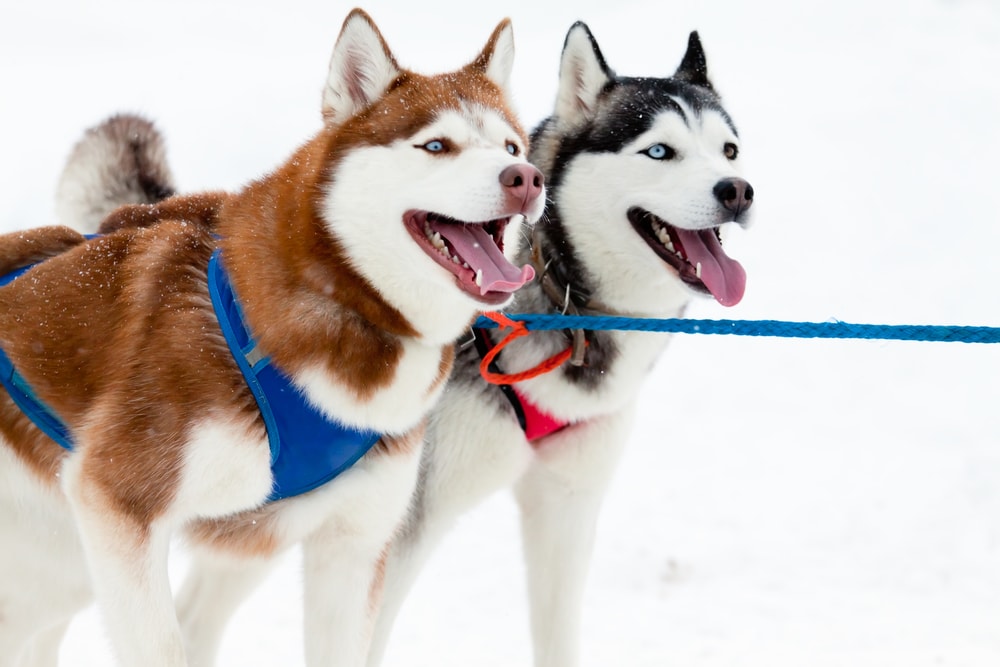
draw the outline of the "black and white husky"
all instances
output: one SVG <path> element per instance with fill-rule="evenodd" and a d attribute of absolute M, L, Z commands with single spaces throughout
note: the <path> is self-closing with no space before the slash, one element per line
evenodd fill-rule
<path fill-rule="evenodd" d="M 519 259 L 533 262 L 540 279 L 520 290 L 512 312 L 606 314 L 661 318 L 679 316 L 694 293 L 709 293 L 727 307 L 743 297 L 746 272 L 721 249 L 723 228 L 746 224 L 754 190 L 741 174 L 740 139 L 707 75 L 706 60 L 697 33 L 692 33 L 679 69 L 669 78 L 618 77 L 608 66 L 588 26 L 578 22 L 569 32 L 563 50 L 555 112 L 534 131 L 530 159 L 545 174 L 550 204 Z M 513 487 L 521 512 L 536 666 L 578 665 L 581 601 L 599 506 L 629 431 L 640 386 L 668 340 L 662 333 L 587 331 L 584 357 L 541 376 L 505 388 L 485 383 L 480 375 L 481 353 L 503 335 L 480 331 L 478 344 L 461 347 L 446 393 L 432 414 L 417 492 L 404 530 L 395 538 L 387 564 L 383 606 L 369 666 L 379 665 L 395 615 L 425 559 L 458 516 L 500 488 Z M 573 344 L 574 332 L 536 332 L 514 342 L 498 356 L 498 371 L 510 373 L 526 370 Z"/>

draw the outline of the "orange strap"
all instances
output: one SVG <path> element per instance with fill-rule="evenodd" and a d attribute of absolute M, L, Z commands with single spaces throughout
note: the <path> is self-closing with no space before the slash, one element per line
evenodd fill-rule
<path fill-rule="evenodd" d="M 543 361 L 535 367 L 522 372 L 513 374 L 495 373 L 489 370 L 489 366 L 504 347 L 514 340 L 528 335 L 530 332 L 523 322 L 513 320 L 498 312 L 488 312 L 483 315 L 495 322 L 502 328 L 508 328 L 513 330 L 483 356 L 480 366 L 480 373 L 485 380 L 493 385 L 510 384 L 534 378 L 549 372 L 566 362 L 572 354 L 572 346 Z"/>

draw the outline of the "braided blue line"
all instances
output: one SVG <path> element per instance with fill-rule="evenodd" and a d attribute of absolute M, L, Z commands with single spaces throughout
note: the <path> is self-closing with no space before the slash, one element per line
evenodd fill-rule
<path fill-rule="evenodd" d="M 589 330 L 627 330 L 674 333 L 800 338 L 902 340 L 913 341 L 983 343 L 1000 343 L 1000 328 L 980 326 L 854 324 L 840 321 L 818 323 L 765 320 L 734 320 L 662 319 L 630 318 L 626 317 L 523 314 L 511 314 L 511 319 L 523 322 L 528 330 L 584 329 Z M 483 316 L 474 323 L 477 328 L 496 328 L 497 324 Z"/>

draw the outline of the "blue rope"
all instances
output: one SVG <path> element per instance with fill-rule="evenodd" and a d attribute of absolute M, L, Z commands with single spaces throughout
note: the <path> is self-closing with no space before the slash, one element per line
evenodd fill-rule
<path fill-rule="evenodd" d="M 971 326 L 854 324 L 840 321 L 819 323 L 758 320 L 651 319 L 622 317 L 525 314 L 511 314 L 511 319 L 523 322 L 528 330 L 584 329 L 589 330 L 627 330 L 674 333 L 800 338 L 902 340 L 912 341 L 984 343 L 1000 343 L 1000 327 Z M 496 328 L 497 324 L 483 316 L 474 323 L 477 328 Z"/>

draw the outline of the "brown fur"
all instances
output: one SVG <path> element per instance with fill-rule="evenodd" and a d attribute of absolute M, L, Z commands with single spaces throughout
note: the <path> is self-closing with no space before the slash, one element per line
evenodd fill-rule
<path fill-rule="evenodd" d="M 512 56 L 502 23 L 474 63 L 457 72 L 430 77 L 388 67 L 371 35 L 378 32 L 364 13 L 355 9 L 345 23 L 330 67 L 326 125 L 276 169 L 235 193 L 209 192 L 120 208 L 103 221 L 101 237 L 88 240 L 66 228 L 48 228 L 0 237 L 0 268 L 15 269 L 42 260 L 0 291 L 0 345 L 34 392 L 70 429 L 72 456 L 48 438 L 0 391 L 0 440 L 50 489 L 61 473 L 66 505 L 51 512 L 50 540 L 66 558 L 51 556 L 45 570 L 23 569 L 27 582 L 2 589 L 39 629 L 62 621 L 87 598 L 63 600 L 51 611 L 36 609 L 29 588 L 71 559 L 80 582 L 91 581 L 122 664 L 183 664 L 186 650 L 207 663 L 212 637 L 181 637 L 164 565 L 171 535 L 180 528 L 198 545 L 234 556 L 264 559 L 300 541 L 304 548 L 307 619 L 340 618 L 329 632 L 306 631 L 306 654 L 313 661 L 360 664 L 367 641 L 365 618 L 374 611 L 383 585 L 386 545 L 398 528 L 417 476 L 424 431 L 423 417 L 441 391 L 455 360 L 450 341 L 488 300 L 472 301 L 466 273 L 428 310 L 421 285 L 441 285 L 442 276 L 418 274 L 410 265 L 367 267 L 358 262 L 385 262 L 385 255 L 363 243 L 346 243 L 368 232 L 366 214 L 349 220 L 344 212 L 359 210 L 379 194 L 362 185 L 362 198 L 339 196 L 366 172 L 343 174 L 348 185 L 333 187 L 349 154 L 363 147 L 394 144 L 416 132 L 443 110 L 483 106 L 505 117 L 523 144 L 528 140 L 502 99 Z M 217 250 L 260 353 L 295 382 L 301 381 L 322 410 L 349 423 L 387 432 L 340 482 L 302 496 L 269 503 L 271 450 L 264 419 L 217 322 L 208 287 L 208 266 Z M 195 578 L 180 600 L 194 626 L 218 599 L 209 577 Z M 87 169 L 104 163 L 81 160 L 65 187 L 85 194 L 105 190 Z M 396 222 L 387 243 L 414 242 L 416 217 L 411 210 Z M 19 626 L 0 626 L 4 647 L 32 640 Z M 484 185 L 508 189 L 502 163 L 493 173 L 483 169 Z M 540 188 L 521 207 L 537 218 L 542 201 Z M 492 64 L 492 50 L 503 39 L 501 59 Z M 12 523 L 23 537 L 35 526 Z M 97 145 L 95 152 L 113 154 L 113 146 Z M 70 520 L 77 520 L 78 534 L 66 529 Z M 7 503 L 17 515 L 20 498 Z"/>
<path fill-rule="evenodd" d="M 320 196 L 343 154 L 356 147 L 374 142 L 387 144 L 409 135 L 443 109 L 480 103 L 500 110 L 525 141 L 523 130 L 504 104 L 500 90 L 484 75 L 481 56 L 474 64 L 450 75 L 427 77 L 404 70 L 379 104 L 337 125 L 327 125 L 279 168 L 236 194 L 212 193 L 175 197 L 153 205 L 134 205 L 117 210 L 101 228 L 119 232 L 85 243 L 67 230 L 40 230 L 0 240 L 0 259 L 12 265 L 58 254 L 0 292 L 0 343 L 35 391 L 71 427 L 81 446 L 88 449 L 83 477 L 98 486 L 118 510 L 144 523 L 153 520 L 169 505 L 178 477 L 188 426 L 213 410 L 238 411 L 255 432 L 263 428 L 253 401 L 218 331 L 208 299 L 204 271 L 215 242 L 208 229 L 217 231 L 235 292 L 243 298 L 246 319 L 262 349 L 290 374 L 317 363 L 363 400 L 393 380 L 401 353 L 401 339 L 418 333 L 351 265 L 342 246 L 327 229 L 319 213 Z M 0 428 L 32 468 L 50 477 L 61 451 L 43 441 L 6 402 L 0 406 Z M 449 374 L 454 353 L 444 347 L 437 387 Z"/>
<path fill-rule="evenodd" d="M 279 528 L 275 525 L 275 505 L 271 504 L 254 511 L 244 512 L 232 517 L 197 521 L 187 530 L 187 538 L 194 543 L 210 547 L 216 550 L 244 557 L 271 557 L 284 545 L 274 532 Z"/>
<path fill-rule="evenodd" d="M 74 230 L 60 225 L 23 232 L 17 232 L 0 235 L 0 276 L 58 255 L 84 242 L 86 237 Z"/>
<path fill-rule="evenodd" d="M 152 228 L 121 233 L 91 241 L 42 264 L 0 292 L 0 343 L 32 388 L 72 429 L 79 445 L 88 449 L 83 475 L 105 493 L 117 510 L 144 524 L 158 516 L 171 500 L 180 466 L 187 425 L 213 409 L 241 411 L 249 424 L 257 419 L 255 402 L 233 362 L 210 309 L 203 268 L 215 243 L 203 228 L 171 222 Z M 17 452 L 36 470 L 50 471 L 63 451 L 52 443 L 44 447 L 31 428 L 25 428 L 22 416 L 8 415 L 0 425 Z"/>
<path fill-rule="evenodd" d="M 166 220 L 178 220 L 202 225 L 210 229 L 215 228 L 223 206 L 233 195 L 223 192 L 207 192 L 189 195 L 174 196 L 154 204 L 135 204 L 122 206 L 113 211 L 101 222 L 98 232 L 102 234 L 108 234 L 122 229 L 144 227 Z"/>
<path fill-rule="evenodd" d="M 40 431 L 10 398 L 6 392 L 0 392 L 0 435 L 11 444 L 16 455 L 44 482 L 53 488 L 58 486 L 58 473 L 66 452 L 60 447 L 55 445 L 50 438 Z"/>

